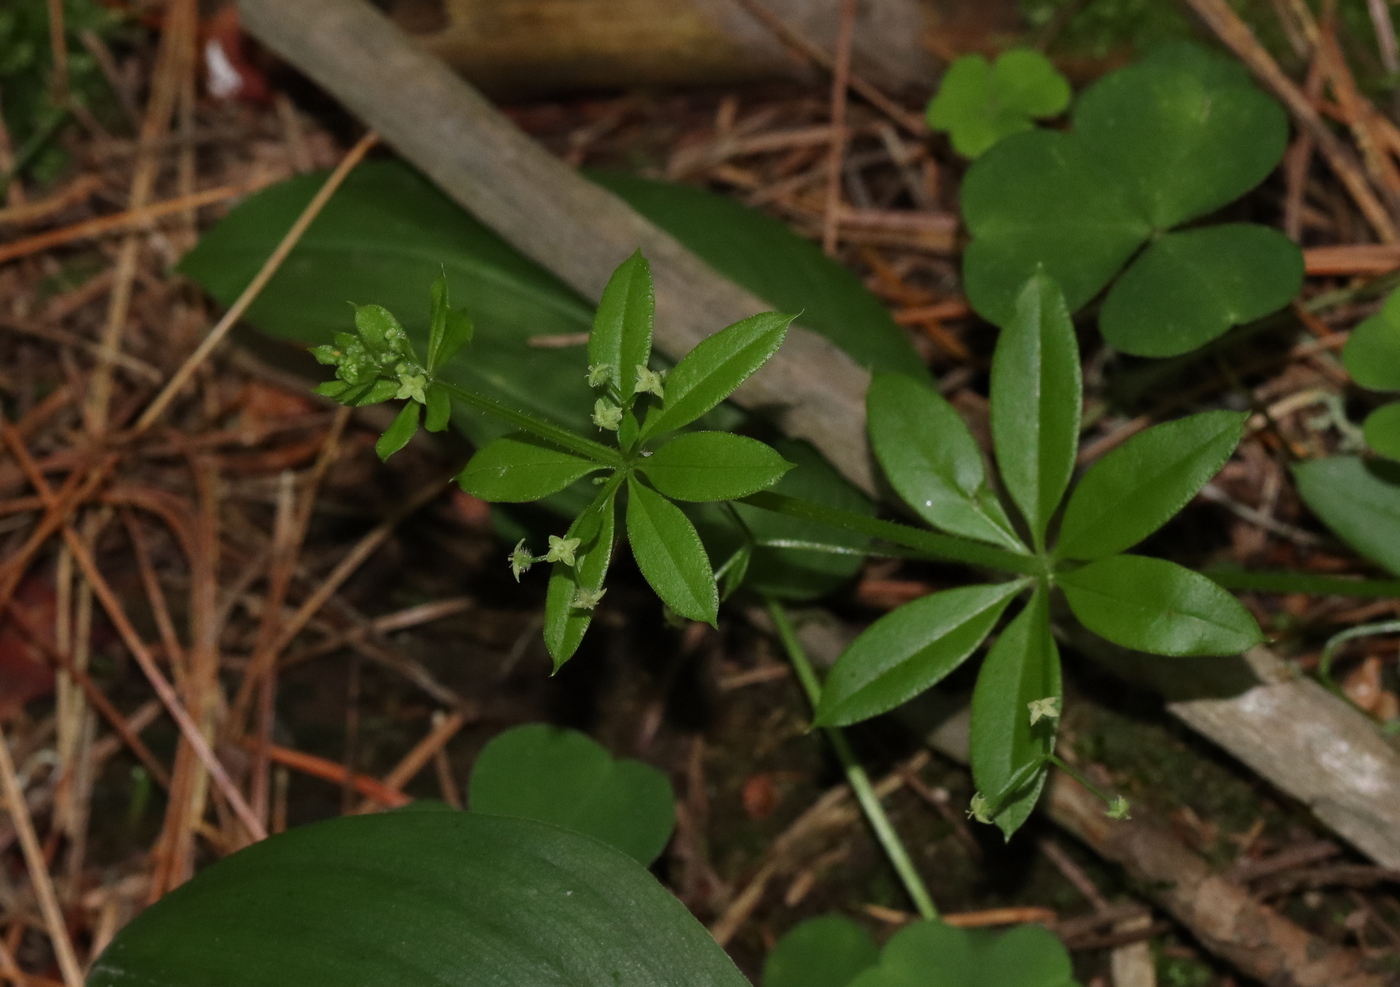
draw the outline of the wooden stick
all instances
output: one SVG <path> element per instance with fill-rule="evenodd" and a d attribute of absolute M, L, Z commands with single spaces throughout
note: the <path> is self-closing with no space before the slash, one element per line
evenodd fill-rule
<path fill-rule="evenodd" d="M 842 0 L 831 96 L 831 131 L 827 165 L 827 180 L 824 207 L 822 242 L 824 252 L 831 257 L 836 251 L 843 179 L 842 166 L 847 139 L 846 112 L 847 102 L 846 95 L 850 72 L 851 50 L 856 12 L 856 0 Z"/>
<path fill-rule="evenodd" d="M 66 187 L 48 198 L 35 203 L 28 203 L 21 206 L 0 208 L 0 224 L 23 224 L 32 222 L 86 200 L 91 194 L 102 186 L 103 180 L 98 174 L 82 174 Z"/>
<path fill-rule="evenodd" d="M 9 751 L 3 727 L 0 727 L 0 789 L 21 845 L 34 889 L 66 987 L 83 987 L 83 975 L 71 942 L 47 867 L 44 852 L 38 841 L 24 796 Z"/>
<path fill-rule="evenodd" d="M 392 790 L 400 790 L 422 770 L 468 722 L 468 717 L 462 710 L 455 710 L 442 718 L 424 738 L 407 753 L 404 757 L 383 779 L 383 785 Z M 359 807 L 360 812 L 369 811 L 379 799 L 371 798 Z"/>

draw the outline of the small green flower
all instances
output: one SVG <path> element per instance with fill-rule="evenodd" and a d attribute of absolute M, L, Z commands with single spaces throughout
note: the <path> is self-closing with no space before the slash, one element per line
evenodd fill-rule
<path fill-rule="evenodd" d="M 1131 819 L 1129 812 L 1129 804 L 1124 796 L 1119 795 L 1112 799 L 1106 812 L 1107 817 L 1117 820 L 1127 820 Z"/>
<path fill-rule="evenodd" d="M 613 431 L 618 431 L 621 425 L 623 413 L 622 408 L 600 397 L 595 403 L 595 407 L 591 419 L 598 428 Z"/>
<path fill-rule="evenodd" d="M 1061 701 L 1059 697 L 1048 697 L 1043 699 L 1035 700 L 1028 703 L 1030 715 L 1030 724 L 1035 725 L 1041 718 L 1053 720 L 1059 718 Z"/>
<path fill-rule="evenodd" d="M 637 379 L 634 390 L 635 394 L 649 393 L 653 394 L 658 398 L 664 398 L 663 382 L 666 371 L 653 371 L 642 365 L 637 365 Z"/>
<path fill-rule="evenodd" d="M 525 548 L 525 542 L 522 538 L 508 556 L 510 567 L 516 581 L 519 582 L 521 575 L 528 570 L 536 560 Z"/>
<path fill-rule="evenodd" d="M 609 364 L 597 364 L 589 366 L 587 377 L 588 384 L 592 389 L 605 386 L 616 381 L 617 376 L 615 368 Z"/>
<path fill-rule="evenodd" d="M 581 543 L 581 538 L 563 538 L 553 535 L 549 535 L 549 548 L 543 560 L 547 562 L 560 562 L 571 567 L 575 565 L 575 552 Z"/>
<path fill-rule="evenodd" d="M 975 793 L 969 802 L 968 816 L 983 824 L 992 824 L 990 813 L 991 806 L 986 798 L 980 793 Z"/>
<path fill-rule="evenodd" d="M 427 381 L 425 376 L 402 372 L 398 373 L 399 389 L 395 396 L 399 400 L 411 399 L 421 404 L 426 404 L 426 397 L 424 391 Z"/>
<path fill-rule="evenodd" d="M 594 610 L 607 592 L 605 588 L 593 590 L 578 587 L 572 602 L 573 607 L 586 610 Z"/>

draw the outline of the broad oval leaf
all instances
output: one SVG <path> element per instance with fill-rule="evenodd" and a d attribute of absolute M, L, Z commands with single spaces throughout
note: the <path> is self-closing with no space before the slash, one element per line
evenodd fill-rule
<path fill-rule="evenodd" d="M 959 667 L 989 633 L 1014 595 L 1026 586 L 1023 580 L 1001 584 L 964 587 L 940 592 L 916 599 L 881 617 L 848 646 L 830 670 L 814 717 L 819 725 L 842 726 L 868 719 L 897 707 L 933 685 Z"/>
<path fill-rule="evenodd" d="M 776 313 L 761 313 L 729 326 L 703 340 L 673 368 L 666 380 L 664 403 L 648 413 L 640 435 L 643 440 L 687 425 L 721 402 L 770 358 L 781 345 L 787 330 L 795 316 Z"/>
<path fill-rule="evenodd" d="M 1202 216 L 1231 202 L 1259 184 L 1278 164 L 1286 146 L 1288 126 L 1282 107 L 1254 86 L 1240 66 L 1190 43 L 1181 43 L 1160 49 L 1142 61 L 1106 75 L 1080 95 L 1073 114 L 1074 132 L 1094 157 L 1125 180 L 1140 211 L 1159 231 Z"/>
<path fill-rule="evenodd" d="M 1229 655 L 1239 653 L 1265 640 L 1253 616 L 1232 594 L 1204 575 L 1165 560 L 1133 555 L 1115 555 L 1055 576 L 1073 612 L 1086 628 L 1120 646 L 1150 653 L 1172 656 Z"/>
<path fill-rule="evenodd" d="M 1366 461 L 1356 456 L 1337 456 L 1296 464 L 1293 468 L 1299 494 L 1307 505 L 1335 534 L 1356 551 L 1396 575 L 1400 575 L 1400 465 L 1385 461 Z"/>
<path fill-rule="evenodd" d="M 762 987 L 847 987 L 856 975 L 880 962 L 880 948 L 866 928 L 840 915 L 826 915 L 802 922 L 784 935 L 768 955 L 763 970 Z"/>
<path fill-rule="evenodd" d="M 995 325 L 1006 326 L 1015 315 L 1016 298 L 1027 280 L 1041 270 L 1060 285 L 1070 309 L 1078 309 L 1099 293 L 1153 231 L 1150 223 L 1132 203 L 1120 179 L 1102 166 L 1075 136 L 1043 129 L 1007 137 L 978 159 L 967 172 L 961 191 L 963 218 L 972 238 L 964 253 L 963 273 L 968 299 L 977 312 Z"/>
<path fill-rule="evenodd" d="M 542 823 L 472 812 L 400 812 L 345 817 L 295 829 L 239 851 L 210 867 L 134 918 L 97 959 L 87 987 L 249 987 L 305 987 L 314 983 L 349 987 L 727 987 L 747 987 L 747 982 L 699 923 L 638 862 L 596 840 Z"/>
<path fill-rule="evenodd" d="M 1374 451 L 1392 460 L 1400 460 L 1400 403 L 1393 403 L 1374 410 L 1366 419 L 1363 426 L 1365 441 Z"/>
<path fill-rule="evenodd" d="M 1056 555 L 1065 558 L 1091 560 L 1121 552 L 1142 541 L 1182 509 L 1225 463 L 1240 442 L 1248 414 L 1213 410 L 1151 427 L 1104 456 L 1088 470 L 1071 493 L 1060 526 Z"/>
<path fill-rule="evenodd" d="M 626 523 L 630 547 L 643 575 L 664 603 L 680 616 L 713 624 L 717 620 L 718 592 L 710 561 L 692 523 L 679 508 L 660 494 L 629 477 Z"/>
<path fill-rule="evenodd" d="M 615 488 L 610 485 L 573 521 L 565 537 L 581 539 L 575 554 L 575 566 L 569 566 L 561 561 L 553 564 L 546 595 L 544 638 L 556 671 L 574 654 L 590 624 L 598 601 L 604 589 L 604 583 L 614 547 L 616 531 Z M 592 605 L 579 605 L 590 598 Z"/>
<path fill-rule="evenodd" d="M 619 396 L 625 404 L 634 396 L 638 366 L 646 367 L 650 358 L 654 323 L 654 291 L 649 264 L 639 249 L 616 268 L 605 288 L 597 309 L 588 345 L 589 364 L 610 366 L 615 369 Z"/>
<path fill-rule="evenodd" d="M 1287 305 L 1303 284 L 1304 266 L 1301 249 L 1279 231 L 1253 224 L 1235 223 L 1169 233 L 1151 244 L 1110 288 L 1101 309 L 1099 323 L 1105 340 L 1120 350 L 1137 356 L 1168 357 L 1188 352 L 1220 336 L 1231 327 L 1257 319 Z"/>
<path fill-rule="evenodd" d="M 895 933 L 885 946 L 878 965 L 866 970 L 850 983 L 849 987 L 1075 987 L 1071 958 L 1059 938 L 1040 925 L 1020 925 L 999 934 L 983 929 L 961 929 L 937 921 L 911 923 Z"/>
<path fill-rule="evenodd" d="M 465 492 L 488 502 L 531 502 L 562 490 L 588 474 L 602 468 L 600 464 L 555 447 L 532 435 L 517 432 L 492 441 L 476 452 L 456 479 Z"/>
<path fill-rule="evenodd" d="M 1004 629 L 989 652 L 978 675 L 971 704 L 970 758 L 974 779 L 980 792 L 990 800 L 1030 766 L 1041 764 L 1054 749 L 1057 720 L 1046 717 L 1031 725 L 1029 704 L 1038 700 L 1063 698 L 1059 654 L 1050 629 L 1047 595 L 1039 586 L 1028 604 Z M 1027 820 L 1043 788 L 1046 773 L 1043 766 L 1002 805 L 993 820 L 1008 838 Z"/>
<path fill-rule="evenodd" d="M 737 499 L 774 485 L 793 466 L 771 447 L 752 438 L 721 432 L 692 432 L 678 436 L 638 462 L 637 467 L 661 494 L 674 499 L 695 502 Z"/>
<path fill-rule="evenodd" d="M 868 425 L 873 451 L 892 487 L 921 517 L 935 527 L 952 533 L 999 544 L 1014 550 L 1025 550 L 995 495 L 986 485 L 982 454 L 963 419 L 939 393 L 908 377 L 878 373 L 872 380 L 866 398 Z"/>
<path fill-rule="evenodd" d="M 470 779 L 469 804 L 472 811 L 524 818 L 552 824 L 596 838 L 624 852 L 644 866 L 651 864 L 664 848 L 674 827 L 675 809 L 673 792 L 667 775 L 652 766 L 633 759 L 614 759 L 608 750 L 584 734 L 544 724 L 526 724 L 497 734 L 477 756 Z"/>
<path fill-rule="evenodd" d="M 990 402 L 992 431 L 998 466 L 1007 491 L 1023 514 L 1037 548 L 1042 547 L 1048 522 L 1062 499 L 1074 467 L 1082 406 L 1082 389 L 1078 347 L 1068 309 L 1058 286 L 1044 274 L 1035 274 L 1019 293 L 1016 316 L 1003 330 L 992 361 Z"/>
<path fill-rule="evenodd" d="M 1347 370 L 1357 385 L 1378 390 L 1400 390 L 1400 290 L 1389 296 L 1380 311 L 1364 320 L 1354 328 L 1343 349 L 1343 359 Z"/>

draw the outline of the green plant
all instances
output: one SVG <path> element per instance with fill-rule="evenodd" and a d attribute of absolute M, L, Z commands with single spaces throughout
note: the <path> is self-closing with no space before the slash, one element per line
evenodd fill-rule
<path fill-rule="evenodd" d="M 1076 100 L 1070 133 L 1034 130 L 1007 138 L 978 160 L 968 172 L 962 190 L 963 215 L 972 239 L 964 255 L 964 283 L 974 309 L 1001 326 L 1012 317 L 1016 289 L 1040 269 L 1061 285 L 1071 310 L 1081 308 L 1112 282 L 1100 309 L 1099 324 L 1107 342 L 1130 354 L 1159 357 L 1185 353 L 1244 323 L 1282 307 L 1297 293 L 1303 274 L 1301 251 L 1278 231 L 1246 222 L 1182 228 L 1220 209 L 1257 185 L 1279 163 L 1288 131 L 1282 109 L 1252 85 L 1244 68 L 1189 44 L 1174 44 L 1100 79 Z"/>
<path fill-rule="evenodd" d="M 1394 292 L 1386 300 L 1380 311 L 1366 319 L 1354 328 L 1343 350 L 1343 359 L 1347 370 L 1355 382 L 1362 387 L 1382 391 L 1400 391 L 1400 292 Z M 1400 460 L 1400 402 L 1381 406 L 1369 414 L 1363 425 L 1364 437 L 1368 447 L 1392 460 Z"/>
<path fill-rule="evenodd" d="M 1069 106 L 1070 89 L 1067 81 L 1044 55 L 1031 49 L 1013 48 L 1000 54 L 994 64 L 978 54 L 963 56 L 950 65 L 935 96 L 928 104 L 926 115 L 930 129 L 949 132 L 954 149 L 964 157 L 977 158 L 997 142 L 1013 134 L 1033 128 L 1033 120 L 1056 117 Z"/>

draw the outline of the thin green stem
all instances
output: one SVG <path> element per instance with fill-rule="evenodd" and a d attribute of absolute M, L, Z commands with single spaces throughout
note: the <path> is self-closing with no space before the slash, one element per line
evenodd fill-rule
<path fill-rule="evenodd" d="M 750 506 L 795 518 L 813 521 L 877 538 L 912 549 L 932 559 L 990 568 L 1019 575 L 1042 576 L 1046 574 L 1046 563 L 1038 556 L 1014 552 L 962 538 L 938 534 L 844 510 L 765 491 L 744 498 L 740 502 Z"/>
<path fill-rule="evenodd" d="M 1400 596 L 1400 580 L 1371 580 L 1280 571 L 1273 572 L 1247 571 L 1224 568 L 1202 569 L 1202 573 L 1226 589 L 1286 593 L 1301 593 L 1313 595 L 1342 595 L 1383 598 Z"/>
<path fill-rule="evenodd" d="M 525 412 L 514 409 L 496 400 L 452 384 L 439 380 L 435 382 L 454 398 L 507 422 L 563 448 L 600 463 L 615 467 L 623 465 L 623 456 L 618 450 L 575 433 L 563 427 Z"/>
<path fill-rule="evenodd" d="M 823 727 L 825 733 L 843 767 L 848 782 L 870 825 L 921 917 L 931 922 L 940 916 L 928 890 L 918 873 L 908 852 L 880 802 L 867 774 L 839 728 Z M 819 704 L 822 689 L 820 680 L 796 637 L 794 629 L 782 605 L 774 599 L 768 599 L 768 608 L 784 647 L 814 711 Z"/>
<path fill-rule="evenodd" d="M 1331 673 L 1332 660 L 1342 645 L 1353 639 L 1380 634 L 1400 633 L 1400 621 L 1393 620 L 1355 626 L 1331 637 L 1325 644 L 1319 657 L 1317 672 L 1319 678 L 1326 687 L 1335 694 L 1351 703 L 1352 701 L 1334 680 Z"/>

